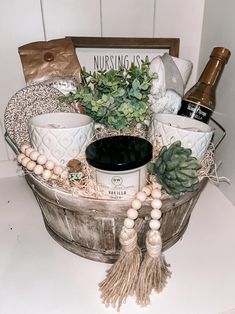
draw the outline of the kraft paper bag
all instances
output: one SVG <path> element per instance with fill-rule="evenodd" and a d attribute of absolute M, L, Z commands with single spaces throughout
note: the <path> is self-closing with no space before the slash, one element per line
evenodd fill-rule
<path fill-rule="evenodd" d="M 34 42 L 24 45 L 18 48 L 19 55 L 21 60 L 25 78 L 27 85 L 35 83 L 39 83 L 45 81 L 52 81 L 56 79 L 72 79 L 76 82 L 80 82 L 80 75 L 81 67 L 78 60 L 71 38 L 63 38 L 48 41 L 44 41 Z"/>

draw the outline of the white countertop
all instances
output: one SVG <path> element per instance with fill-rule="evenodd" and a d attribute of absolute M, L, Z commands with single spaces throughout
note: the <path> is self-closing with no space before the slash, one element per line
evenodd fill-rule
<path fill-rule="evenodd" d="M 105 307 L 99 297 L 98 283 L 104 279 L 105 271 L 109 265 L 91 261 L 77 256 L 63 248 L 50 237 L 45 228 L 39 207 L 30 189 L 23 178 L 19 177 L 0 179 L 0 314 L 106 314 L 117 313 L 115 309 Z M 202 314 L 235 313 L 235 208 L 214 185 L 208 184 L 201 196 L 194 210 L 187 230 L 182 239 L 165 253 L 167 261 L 171 264 L 172 276 L 163 292 L 157 296 L 154 292 L 151 296 L 151 304 L 143 309 L 136 305 L 134 297 L 129 297 L 126 304 L 121 309 L 121 313 L 126 314 L 154 313 L 165 314 Z"/>

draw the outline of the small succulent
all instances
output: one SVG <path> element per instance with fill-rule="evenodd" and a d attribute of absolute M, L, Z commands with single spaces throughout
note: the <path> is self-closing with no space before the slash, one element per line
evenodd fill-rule
<path fill-rule="evenodd" d="M 83 177 L 84 179 L 84 175 L 83 172 L 79 171 L 80 172 L 70 172 L 69 175 L 69 179 L 71 182 L 80 181 Z"/>
<path fill-rule="evenodd" d="M 149 74 L 149 63 L 146 58 L 139 67 L 133 64 L 128 70 L 121 67 L 118 69 L 112 69 L 104 71 L 99 71 L 92 74 L 85 71 L 82 72 L 82 83 L 78 85 L 75 93 L 71 93 L 67 96 L 62 97 L 62 101 L 72 102 L 76 101 L 80 102 L 85 109 L 87 115 L 91 116 L 95 121 L 111 128 L 120 129 L 130 128 L 135 126 L 139 123 L 142 123 L 146 120 L 150 120 L 153 112 L 149 103 L 148 98 L 153 79 L 156 78 L 156 74 Z"/>
<path fill-rule="evenodd" d="M 165 146 L 163 146 L 155 163 L 151 163 L 149 166 L 149 171 L 156 176 L 159 182 L 167 193 L 174 196 L 177 200 L 179 198 L 181 193 L 188 191 L 192 191 L 195 184 L 199 182 L 198 175 L 198 171 L 201 167 L 200 163 L 196 158 L 191 156 L 192 152 L 191 149 L 186 148 L 182 147 L 180 141 L 176 141 L 168 148 Z"/>

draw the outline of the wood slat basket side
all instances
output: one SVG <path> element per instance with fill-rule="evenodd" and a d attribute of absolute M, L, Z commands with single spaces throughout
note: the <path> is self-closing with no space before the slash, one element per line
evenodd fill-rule
<path fill-rule="evenodd" d="M 26 176 L 27 182 L 32 189 L 40 206 L 46 227 L 50 235 L 61 245 L 66 249 L 82 257 L 93 260 L 108 263 L 113 263 L 118 258 L 120 247 L 119 240 L 119 236 L 126 214 L 127 209 L 130 208 L 131 200 L 105 200 L 81 197 L 76 197 L 69 193 L 53 189 L 45 183 L 39 180 L 34 176 L 30 174 Z M 197 200 L 208 179 L 203 179 L 197 186 L 194 192 L 186 193 L 177 200 L 172 197 L 167 197 L 163 199 L 161 226 L 161 231 L 163 242 L 163 250 L 168 249 L 182 237 L 187 227 L 191 213 Z M 136 228 L 138 232 L 138 242 L 140 247 L 145 251 L 145 236 L 150 218 L 150 210 L 151 212 L 150 200 L 143 204 L 136 222 Z"/>

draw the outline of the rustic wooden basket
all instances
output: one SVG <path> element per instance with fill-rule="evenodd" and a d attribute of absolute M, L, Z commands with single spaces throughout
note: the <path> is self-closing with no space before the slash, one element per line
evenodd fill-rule
<path fill-rule="evenodd" d="M 26 179 L 33 191 L 40 206 L 46 227 L 50 235 L 61 245 L 66 249 L 82 257 L 93 260 L 108 263 L 114 262 L 118 258 L 120 247 L 119 240 L 119 236 L 126 214 L 127 209 L 130 208 L 131 200 L 105 200 L 82 197 L 76 197 L 69 193 L 62 191 L 53 189 L 47 184 L 31 174 L 27 174 Z M 187 227 L 191 213 L 197 200 L 208 179 L 203 179 L 196 187 L 194 192 L 189 192 L 185 194 L 177 200 L 167 195 L 163 200 L 161 224 L 161 231 L 163 242 L 163 250 L 167 249 L 177 242 L 183 235 Z M 138 232 L 138 242 L 143 251 L 145 248 L 145 236 L 150 218 L 150 201 L 146 201 L 141 208 L 136 224 Z"/>
<path fill-rule="evenodd" d="M 33 191 L 40 206 L 47 230 L 54 239 L 65 248 L 74 253 L 86 258 L 102 262 L 112 263 L 118 258 L 120 248 L 119 236 L 126 214 L 127 209 L 130 208 L 131 200 L 105 200 L 73 196 L 72 194 L 50 187 L 46 182 L 41 180 L 32 174 L 26 173 L 26 179 Z M 16 93 L 9 103 L 4 118 L 6 130 L 5 139 L 16 154 L 18 154 L 20 145 L 24 142 L 29 141 L 28 126 L 28 120 L 32 117 L 41 113 L 52 112 L 70 111 L 67 105 L 64 109 L 58 99 L 58 96 L 63 95 L 53 88 L 39 84 L 38 86 L 32 86 L 24 89 Z M 163 250 L 168 249 L 182 237 L 187 227 L 191 213 L 197 200 L 207 181 L 205 177 L 195 188 L 194 192 L 188 192 L 181 196 L 179 200 L 175 200 L 173 197 L 167 196 L 163 199 L 161 226 L 161 231 L 163 242 Z M 138 242 L 140 247 L 145 250 L 145 238 L 151 211 L 150 201 L 146 201 L 141 208 L 136 224 L 136 228 L 138 232 Z M 216 122 L 224 133 L 215 146 L 217 147 L 225 135 L 225 130 Z M 19 123 L 16 125 L 16 116 Z"/>

